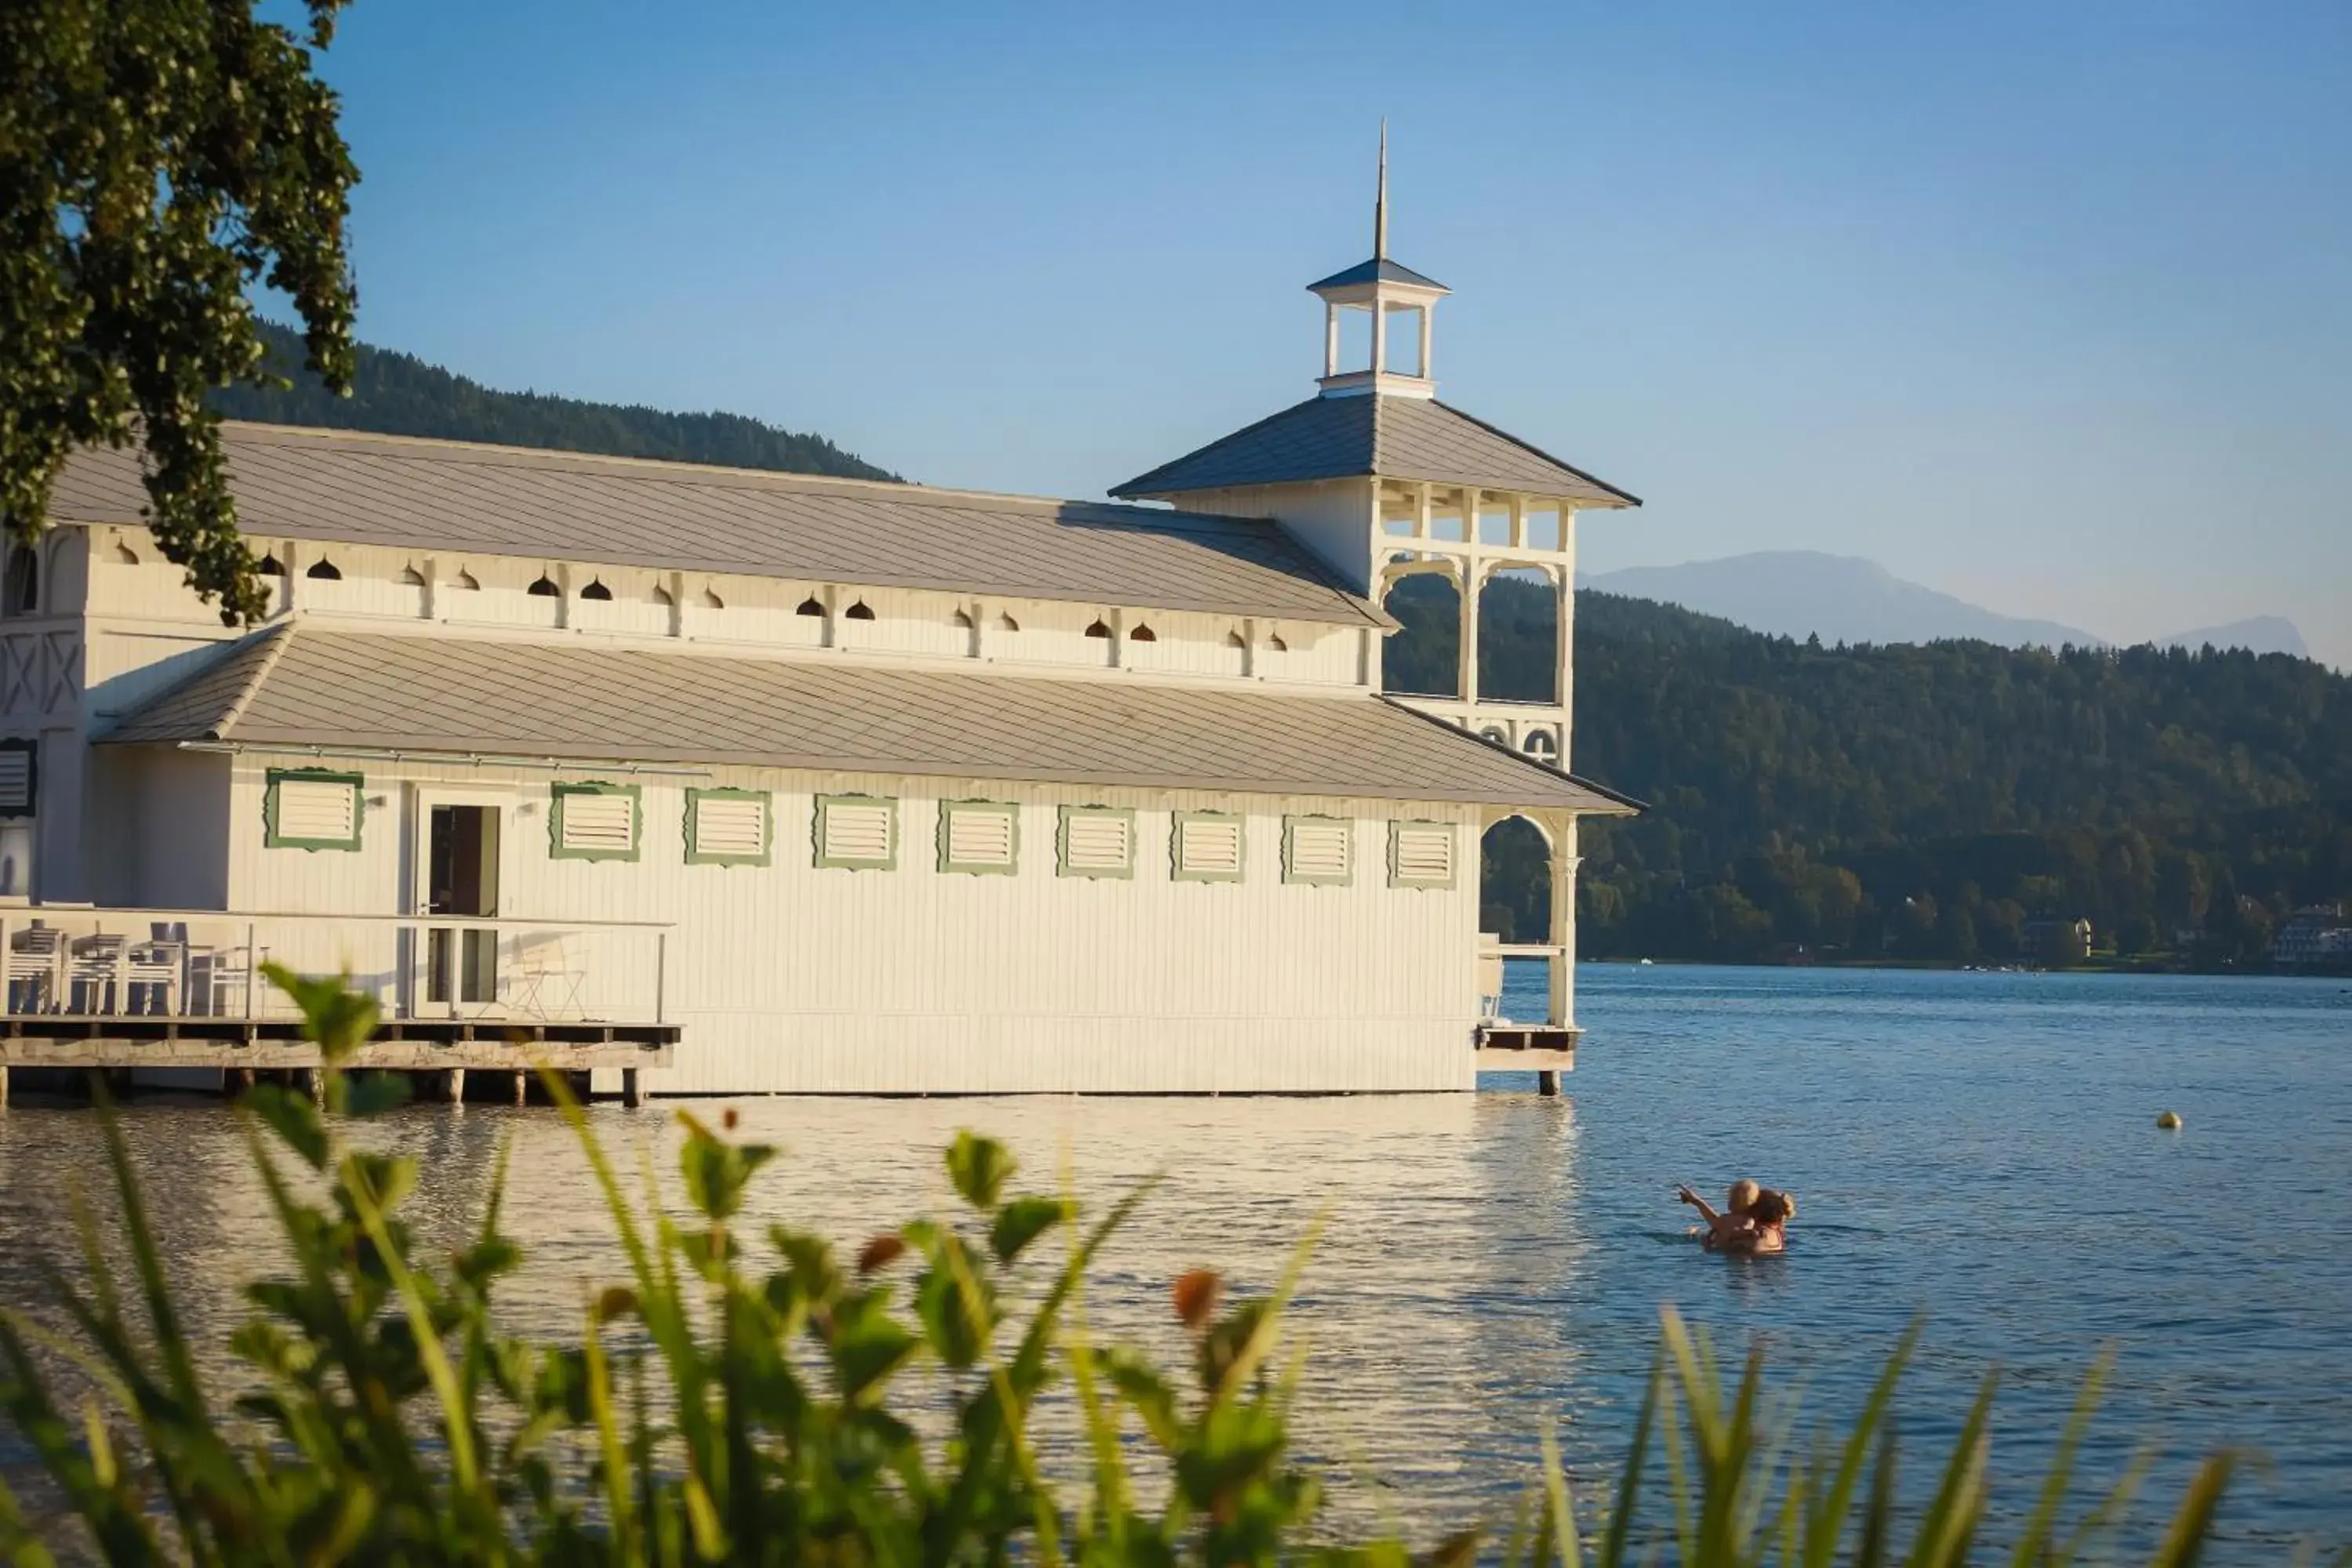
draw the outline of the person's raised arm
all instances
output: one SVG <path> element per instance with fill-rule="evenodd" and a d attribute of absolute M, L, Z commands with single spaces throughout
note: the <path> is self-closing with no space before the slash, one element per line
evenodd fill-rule
<path fill-rule="evenodd" d="M 1741 1215 L 1719 1214 L 1694 1191 L 1686 1186 L 1678 1188 L 1678 1199 L 1696 1208 L 1706 1223 L 1712 1237 L 1718 1240 L 1725 1239 L 1740 1233 L 1748 1222 Z"/>

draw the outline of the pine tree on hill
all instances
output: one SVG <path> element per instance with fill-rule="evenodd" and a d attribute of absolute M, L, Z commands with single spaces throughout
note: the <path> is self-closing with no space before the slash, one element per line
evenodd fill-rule
<path fill-rule="evenodd" d="M 273 372 L 294 384 L 284 390 L 237 385 L 215 393 L 212 405 L 227 417 L 286 424 L 870 479 L 895 480 L 899 477 L 842 450 L 822 436 L 785 431 L 742 416 L 720 413 L 682 414 L 539 394 L 498 391 L 405 353 L 360 344 L 352 395 L 338 398 L 301 369 L 300 339 L 281 326 L 262 324 Z"/>

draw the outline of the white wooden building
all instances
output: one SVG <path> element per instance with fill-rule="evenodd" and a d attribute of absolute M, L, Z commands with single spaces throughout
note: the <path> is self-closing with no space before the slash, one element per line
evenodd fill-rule
<path fill-rule="evenodd" d="M 1134 504 L 1082 503 L 309 429 L 234 425 L 226 433 L 243 528 L 276 586 L 273 615 L 257 628 L 224 629 L 148 538 L 134 454 L 79 455 L 58 485 L 50 535 L 10 560 L 0 610 L 0 865 L 12 1015 L 257 1018 L 274 1005 L 250 972 L 259 957 L 354 973 L 396 1020 L 659 1025 L 676 1037 L 650 1092 L 1320 1091 L 1468 1089 L 1497 967 L 1479 931 L 1480 834 L 1507 815 L 1536 822 L 1554 847 L 1554 931 L 1519 952 L 1552 961 L 1550 1009 L 1510 1037 L 1564 1056 L 1573 1043 L 1575 820 L 1630 804 L 1567 773 L 1575 517 L 1633 499 L 1434 400 L 1429 315 L 1444 289 L 1384 257 L 1373 260 L 1314 286 L 1328 309 L 1324 373 L 1313 398 L 1119 487 Z M 1470 656 L 1455 700 L 1382 696 L 1383 594 L 1401 574 L 1443 572 L 1464 588 L 1464 649 L 1475 650 L 1477 587 L 1497 570 L 1542 572 L 1562 612 L 1555 702 L 1484 701 Z M 1369 314 L 1369 360 L 1342 363 L 1340 322 Z"/>

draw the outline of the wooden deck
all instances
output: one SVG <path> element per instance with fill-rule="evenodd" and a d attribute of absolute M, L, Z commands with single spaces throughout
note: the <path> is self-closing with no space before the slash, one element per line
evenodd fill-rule
<path fill-rule="evenodd" d="M 1501 1023 L 1480 1026 L 1475 1045 L 1476 1068 L 1482 1071 L 1535 1071 L 1545 1074 L 1573 1070 L 1580 1029 L 1568 1026 Z"/>
<path fill-rule="evenodd" d="M 238 1070 L 298 1069 L 320 1066 L 320 1053 L 294 1019 L 142 1015 L 10 1014 L 0 1016 L 0 1068 L 180 1068 Z M 388 1019 L 351 1064 L 363 1069 L 404 1071 L 524 1070 L 541 1064 L 559 1071 L 658 1068 L 669 1066 L 680 1034 L 677 1025 L 484 1019 Z"/>

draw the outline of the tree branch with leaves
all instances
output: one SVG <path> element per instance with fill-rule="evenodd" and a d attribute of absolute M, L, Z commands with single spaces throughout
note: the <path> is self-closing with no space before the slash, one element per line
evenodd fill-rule
<path fill-rule="evenodd" d="M 308 366 L 334 392 L 350 389 L 356 298 L 345 248 L 350 191 L 359 176 L 338 127 L 339 98 L 313 72 L 346 0 L 308 0 L 308 35 L 257 18 L 254 0 L 14 0 L 0 8 L 0 525 L 26 543 L 45 531 L 54 483 L 71 452 L 81 446 L 142 444 L 149 524 L 162 552 L 230 625 L 258 619 L 268 607 L 255 557 L 240 535 L 211 393 L 233 383 L 268 380 L 250 292 L 260 284 L 285 294 L 303 321 Z"/>

